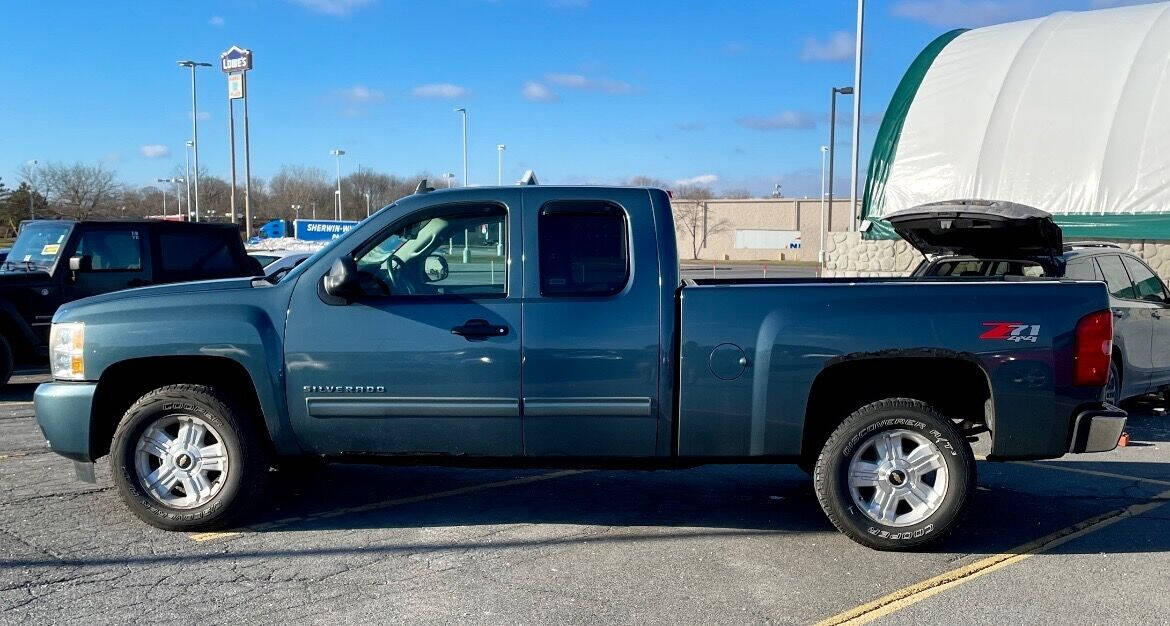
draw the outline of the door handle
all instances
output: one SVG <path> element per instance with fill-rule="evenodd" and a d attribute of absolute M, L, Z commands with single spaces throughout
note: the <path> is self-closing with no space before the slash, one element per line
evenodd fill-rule
<path fill-rule="evenodd" d="M 503 325 L 494 325 L 483 319 L 471 319 L 466 321 L 463 325 L 452 328 L 450 333 L 461 336 L 470 341 L 481 341 L 491 337 L 507 336 L 509 328 Z"/>

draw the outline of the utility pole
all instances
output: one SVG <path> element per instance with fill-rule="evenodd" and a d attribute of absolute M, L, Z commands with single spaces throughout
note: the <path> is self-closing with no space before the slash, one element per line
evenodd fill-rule
<path fill-rule="evenodd" d="M 198 117 L 196 91 L 196 67 L 211 67 L 210 63 L 197 62 L 192 60 L 183 60 L 178 62 L 179 66 L 190 68 L 191 84 L 192 122 L 192 139 L 194 158 L 194 186 L 195 200 L 194 204 L 195 216 L 195 221 L 199 222 L 199 159 L 198 136 Z"/>
<path fill-rule="evenodd" d="M 864 13 L 864 0 L 857 0 L 855 60 L 853 91 L 854 98 L 853 103 L 852 149 L 851 168 L 850 199 L 850 231 L 855 231 L 858 227 L 857 187 L 858 183 L 860 121 L 862 68 L 863 33 Z"/>
<path fill-rule="evenodd" d="M 342 219 L 342 207 L 340 161 L 341 156 L 347 154 L 343 149 L 336 148 L 330 151 L 330 154 L 336 157 L 337 185 L 335 193 L 336 195 L 336 215 L 335 219 L 339 221 Z"/>
<path fill-rule="evenodd" d="M 468 128 L 467 111 L 465 107 L 459 107 L 455 111 L 461 113 L 462 121 L 462 150 L 463 172 L 463 187 L 468 187 Z"/>

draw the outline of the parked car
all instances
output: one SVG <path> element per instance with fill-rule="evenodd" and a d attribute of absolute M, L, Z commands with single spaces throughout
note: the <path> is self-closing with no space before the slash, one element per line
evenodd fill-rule
<path fill-rule="evenodd" d="M 51 318 L 62 303 L 108 292 L 152 284 L 194 280 L 262 275 L 261 267 L 246 255 L 234 225 L 154 221 L 93 221 L 41 220 L 23 222 L 6 259 L 0 265 L 0 385 L 7 382 L 15 366 L 38 367 L 48 363 Z"/>
<path fill-rule="evenodd" d="M 1062 233 L 1046 211 L 1007 202 L 960 201 L 930 205 L 903 211 L 888 216 L 896 231 L 928 257 L 911 274 L 917 277 L 1052 277 L 1107 282 L 1114 319 L 1114 338 L 1106 400 L 1113 404 L 1147 394 L 1160 393 L 1170 387 L 1170 290 L 1143 260 L 1112 242 L 1062 242 Z"/>
<path fill-rule="evenodd" d="M 304 458 L 465 465 L 678 468 L 710 463 L 798 463 L 811 470 L 819 503 L 836 527 L 865 546 L 906 550 L 946 536 L 973 495 L 976 465 L 967 437 L 989 433 L 991 460 L 1049 458 L 1115 448 L 1127 414 L 1103 402 L 1113 321 L 1104 284 L 1091 282 L 798 279 L 681 280 L 669 196 L 659 189 L 531 186 L 429 190 L 424 186 L 368 219 L 277 281 L 241 279 L 161 286 L 99 296 L 61 307 L 54 319 L 54 379 L 35 391 L 35 414 L 52 450 L 77 461 L 79 476 L 92 475 L 92 460 L 109 454 L 115 488 L 128 508 L 147 523 L 170 530 L 212 529 L 239 523 L 260 499 L 271 467 Z M 502 241 L 484 244 L 466 233 L 500 232 Z"/>
<path fill-rule="evenodd" d="M 259 262 L 263 266 L 265 275 L 280 277 L 312 255 L 313 251 L 266 250 L 264 251 L 249 251 L 248 255 Z"/>

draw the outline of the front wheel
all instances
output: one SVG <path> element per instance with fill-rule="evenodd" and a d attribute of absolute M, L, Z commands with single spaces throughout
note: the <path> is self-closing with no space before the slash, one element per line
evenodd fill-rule
<path fill-rule="evenodd" d="M 141 397 L 126 413 L 115 432 L 110 454 L 115 486 L 123 500 L 135 515 L 150 525 L 167 530 L 210 530 L 228 526 L 241 519 L 259 499 L 267 479 L 268 469 L 267 447 L 251 420 L 239 414 L 229 402 L 210 387 L 198 385 L 172 385 L 157 389 Z"/>
<path fill-rule="evenodd" d="M 823 447 L 814 471 L 814 485 L 820 504 L 831 522 L 841 531 L 862 545 L 881 550 L 905 550 L 923 546 L 944 538 L 959 521 L 975 484 L 976 468 L 971 448 L 952 422 L 921 401 L 899 398 L 879 401 L 863 407 L 848 417 L 832 434 Z"/>

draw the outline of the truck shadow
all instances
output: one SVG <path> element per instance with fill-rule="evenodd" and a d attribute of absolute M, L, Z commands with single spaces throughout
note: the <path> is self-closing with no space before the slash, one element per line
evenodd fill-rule
<path fill-rule="evenodd" d="M 315 478 L 292 485 L 279 481 L 269 511 L 251 528 L 257 532 L 493 526 L 515 524 L 588 526 L 590 541 L 608 542 L 712 536 L 821 534 L 837 550 L 866 550 L 838 533 L 821 512 L 808 477 L 794 467 L 762 465 L 712 466 L 672 472 L 598 470 L 568 473 L 539 470 L 470 470 L 445 468 L 339 465 L 326 468 Z M 1153 499 L 1170 485 L 1140 483 L 1015 464 L 979 464 L 983 475 L 967 516 L 950 537 L 928 551 L 961 556 L 1011 552 L 1028 543 L 1101 515 Z M 1122 544 L 1101 544 L 1090 537 L 1060 546 L 1060 552 L 1170 552 L 1170 532 L 1139 517 Z M 1066 466 L 1128 476 L 1161 476 L 1170 473 L 1170 467 L 1159 463 L 1061 463 Z M 614 527 L 628 529 L 609 533 Z M 631 533 L 632 528 L 650 529 Z"/>

